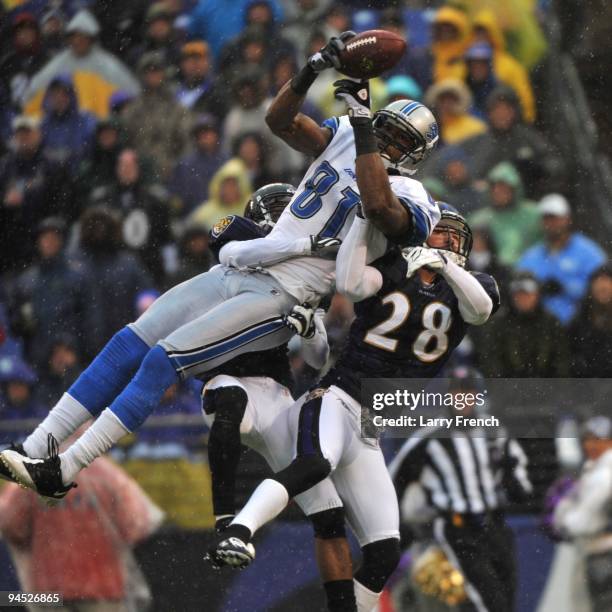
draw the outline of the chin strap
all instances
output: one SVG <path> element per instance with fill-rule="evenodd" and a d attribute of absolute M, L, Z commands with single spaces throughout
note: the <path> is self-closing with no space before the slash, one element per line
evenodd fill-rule
<path fill-rule="evenodd" d="M 403 176 L 411 176 L 415 174 L 417 170 L 416 168 L 410 169 L 403 167 L 399 167 L 388 159 L 381 156 L 385 167 L 390 175 Z"/>

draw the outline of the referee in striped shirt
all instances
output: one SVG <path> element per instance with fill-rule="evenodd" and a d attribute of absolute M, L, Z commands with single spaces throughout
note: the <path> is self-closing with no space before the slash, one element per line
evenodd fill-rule
<path fill-rule="evenodd" d="M 436 514 L 433 527 L 434 537 L 449 559 L 462 573 L 466 581 L 466 592 L 471 602 L 470 609 L 480 612 L 513 612 L 516 581 L 516 572 L 513 535 L 504 518 L 504 508 L 508 499 L 523 499 L 532 493 L 532 486 L 528 477 L 526 456 L 516 440 L 509 438 L 488 439 L 483 430 L 452 429 L 443 436 L 433 430 L 419 431 L 407 440 L 390 466 L 390 470 L 400 502 L 408 485 L 414 482 L 419 482 Z M 459 367 L 451 372 L 451 393 L 477 393 L 482 385 L 482 376 L 473 368 Z M 473 408 L 467 407 L 460 412 L 468 417 Z"/>

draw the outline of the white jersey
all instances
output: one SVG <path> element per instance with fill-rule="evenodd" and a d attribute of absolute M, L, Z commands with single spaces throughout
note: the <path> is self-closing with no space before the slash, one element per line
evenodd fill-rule
<path fill-rule="evenodd" d="M 333 132 L 331 141 L 324 151 L 313 161 L 290 203 L 283 212 L 268 238 L 289 241 L 313 235 L 343 239 L 350 229 L 357 205 L 360 201 L 355 171 L 355 160 L 356 156 L 353 129 L 347 116 L 329 118 L 322 124 Z M 333 260 L 308 256 L 292 258 L 269 266 L 268 271 L 282 284 L 284 288 L 301 302 L 315 301 L 333 290 L 335 264 Z M 391 188 L 402 204 L 408 208 L 413 216 L 414 221 L 410 236 L 406 236 L 402 243 L 416 245 L 423 243 L 439 220 L 440 214 L 436 204 L 419 181 L 407 177 L 390 176 Z M 378 231 L 377 236 L 370 249 L 374 259 L 382 255 L 387 247 L 387 239 Z"/>

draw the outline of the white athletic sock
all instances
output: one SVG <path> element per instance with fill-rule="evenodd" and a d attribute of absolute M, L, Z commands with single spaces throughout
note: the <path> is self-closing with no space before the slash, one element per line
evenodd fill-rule
<path fill-rule="evenodd" d="M 64 393 L 55 406 L 27 439 L 23 443 L 24 449 L 27 455 L 32 458 L 44 458 L 48 456 L 47 444 L 48 434 L 52 434 L 60 444 L 79 428 L 83 423 L 92 418 L 91 413 L 79 402 L 67 393 Z"/>
<path fill-rule="evenodd" d="M 238 514 L 232 522 L 246 526 L 250 530 L 252 535 L 262 526 L 276 517 L 285 507 L 290 499 L 286 488 L 278 482 L 272 479 L 266 479 L 255 490 L 244 507 Z"/>
<path fill-rule="evenodd" d="M 95 421 L 75 443 L 70 446 L 66 452 L 60 454 L 62 477 L 65 486 L 71 483 L 81 469 L 88 466 L 95 459 L 105 453 L 122 438 L 130 432 L 110 409 L 106 408 Z"/>
<path fill-rule="evenodd" d="M 381 593 L 376 593 L 368 589 L 357 580 L 353 580 L 356 601 L 358 612 L 375 612 Z"/>

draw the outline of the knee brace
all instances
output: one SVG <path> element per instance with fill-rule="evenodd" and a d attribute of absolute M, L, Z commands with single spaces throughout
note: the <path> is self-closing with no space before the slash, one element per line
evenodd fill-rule
<path fill-rule="evenodd" d="M 331 539 L 345 537 L 345 513 L 343 507 L 329 509 L 313 514 L 308 517 L 312 523 L 315 537 L 321 539 Z"/>
<path fill-rule="evenodd" d="M 243 388 L 236 386 L 230 386 L 204 390 L 202 397 L 202 409 L 207 414 L 215 414 L 215 421 L 220 421 L 229 422 L 236 425 L 240 425 L 245 412 L 248 401 L 248 396 Z"/>
<path fill-rule="evenodd" d="M 363 558 L 361 568 L 355 573 L 355 578 L 364 586 L 373 592 L 378 593 L 382 591 L 385 584 L 399 563 L 400 557 L 400 551 L 399 540 L 395 538 L 389 538 L 371 543 L 362 547 Z"/>
<path fill-rule="evenodd" d="M 328 476 L 331 471 L 331 463 L 320 454 L 312 454 L 300 456 L 293 460 L 291 464 L 276 474 L 273 478 L 285 487 L 291 498 L 309 489 Z"/>

